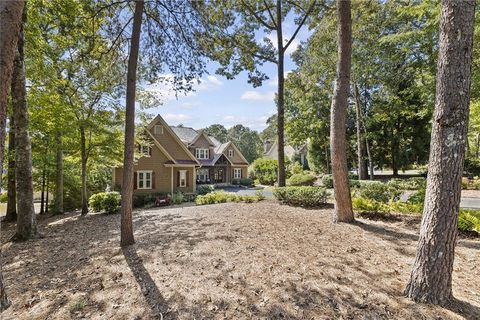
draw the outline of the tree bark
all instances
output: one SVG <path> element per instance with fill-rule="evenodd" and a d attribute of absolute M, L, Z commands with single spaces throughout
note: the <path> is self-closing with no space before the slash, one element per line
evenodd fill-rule
<path fill-rule="evenodd" d="M 46 172 L 45 165 L 44 168 L 42 169 L 42 173 L 41 192 L 41 204 L 40 213 L 41 215 L 45 214 L 45 192 L 46 176 Z"/>
<path fill-rule="evenodd" d="M 132 216 L 133 180 L 134 151 L 135 119 L 136 74 L 137 70 L 139 46 L 141 31 L 142 18 L 144 6 L 144 1 L 136 0 L 134 17 L 128 66 L 127 79 L 126 105 L 125 126 L 125 135 L 124 158 L 122 186 L 121 213 L 121 246 L 127 246 L 133 244 L 134 240 Z"/>
<path fill-rule="evenodd" d="M 26 93 L 26 83 L 24 57 L 24 25 L 26 21 L 26 8 L 23 9 L 23 22 L 20 30 L 17 47 L 18 48 L 14 62 L 12 80 L 12 100 L 15 128 L 15 170 L 17 201 L 17 224 L 16 233 L 12 239 L 16 241 L 24 241 L 38 236 L 34 205 L 33 190 L 32 165 L 32 157 L 31 142 L 29 134 L 29 124 L 28 109 Z"/>
<path fill-rule="evenodd" d="M 55 190 L 54 214 L 64 214 L 64 208 L 63 201 L 64 197 L 63 192 L 64 194 L 64 190 L 63 181 L 64 183 L 63 174 L 63 154 L 62 137 L 60 131 L 56 131 L 56 175 Z"/>
<path fill-rule="evenodd" d="M 441 2 L 440 39 L 437 70 L 436 99 L 432 131 L 426 195 L 417 251 L 410 279 L 405 291 L 406 295 L 416 301 L 437 304 L 445 304 L 453 299 L 452 288 L 452 275 L 461 189 L 461 182 L 466 144 L 469 110 L 472 52 L 474 24 L 475 0 L 445 0 Z"/>
<path fill-rule="evenodd" d="M 46 177 L 46 191 L 45 208 L 45 214 L 48 214 L 49 210 L 49 173 L 47 170 Z"/>
<path fill-rule="evenodd" d="M 362 129 L 361 106 L 358 85 L 355 83 L 353 84 L 354 88 L 355 101 L 356 121 L 357 145 L 358 170 L 359 180 L 366 180 L 368 177 L 367 167 L 364 155 L 366 154 L 364 149 L 365 145 L 365 142 L 363 138 Z"/>
<path fill-rule="evenodd" d="M 286 185 L 285 159 L 284 150 L 285 141 L 284 140 L 284 58 L 283 41 L 282 18 L 282 13 L 281 0 L 277 0 L 276 11 L 277 9 L 277 36 L 278 58 L 277 70 L 278 78 L 277 107 L 277 131 L 278 141 L 277 145 L 278 149 L 278 186 L 282 187 Z"/>
<path fill-rule="evenodd" d="M 350 83 L 351 57 L 352 34 L 351 15 L 351 1 L 337 0 L 337 6 L 338 26 L 337 30 L 338 44 L 338 58 L 335 84 L 331 109 L 330 133 L 331 145 L 331 157 L 333 182 L 335 199 L 334 222 L 353 222 L 354 220 L 348 177 L 348 173 L 346 151 L 346 116 L 348 104 L 348 99 Z"/>
<path fill-rule="evenodd" d="M 81 149 L 81 190 L 82 206 L 81 215 L 85 215 L 88 213 L 88 209 L 87 186 L 87 157 L 86 146 L 85 129 L 83 125 L 80 126 Z"/>
<path fill-rule="evenodd" d="M 9 222 L 17 221 L 17 214 L 16 191 L 15 166 L 15 123 L 12 109 L 12 113 L 9 118 L 9 130 L 8 149 L 7 158 L 8 156 L 7 185 L 7 204 L 5 220 Z"/>

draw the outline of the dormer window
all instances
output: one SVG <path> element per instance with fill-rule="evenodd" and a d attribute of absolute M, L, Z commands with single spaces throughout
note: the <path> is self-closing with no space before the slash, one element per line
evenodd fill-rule
<path fill-rule="evenodd" d="M 233 157 L 234 155 L 234 150 L 233 149 L 229 149 L 228 151 L 228 155 L 229 157 Z"/>
<path fill-rule="evenodd" d="M 154 134 L 157 135 L 162 135 L 163 133 L 163 126 L 161 125 L 155 125 L 154 128 Z"/>
<path fill-rule="evenodd" d="M 196 149 L 195 150 L 195 154 L 197 159 L 209 159 L 209 149 L 204 149 L 198 148 Z"/>

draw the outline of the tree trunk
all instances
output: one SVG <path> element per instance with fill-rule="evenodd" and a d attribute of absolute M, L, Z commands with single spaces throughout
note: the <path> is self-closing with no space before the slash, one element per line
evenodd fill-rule
<path fill-rule="evenodd" d="M 9 129 L 8 150 L 7 154 L 8 158 L 7 183 L 8 181 L 7 190 L 7 206 L 5 220 L 10 222 L 17 221 L 17 214 L 16 191 L 15 166 L 15 123 L 12 109 L 12 113 L 9 118 Z"/>
<path fill-rule="evenodd" d="M 64 212 L 63 200 L 64 196 L 63 175 L 63 153 L 62 138 L 61 134 L 58 130 L 56 133 L 56 147 L 57 145 L 56 154 L 56 176 L 55 191 L 54 214 L 63 214 Z"/>
<path fill-rule="evenodd" d="M 278 149 L 278 186 L 281 187 L 285 186 L 286 182 L 285 161 L 284 148 L 285 144 L 284 137 L 284 54 L 283 45 L 282 18 L 281 0 L 277 0 L 276 11 L 277 9 L 277 36 L 278 58 L 277 70 L 278 78 L 277 107 L 277 129 L 278 141 L 277 145 Z"/>
<path fill-rule="evenodd" d="M 41 204 L 40 213 L 41 215 L 45 214 L 45 192 L 46 176 L 46 172 L 45 165 L 44 168 L 42 170 L 42 174 L 41 193 Z"/>
<path fill-rule="evenodd" d="M 81 146 L 81 189 L 82 207 L 81 214 L 85 216 L 88 212 L 87 186 L 87 161 L 86 146 L 85 129 L 83 125 L 80 126 Z"/>
<path fill-rule="evenodd" d="M 374 170 L 373 157 L 372 157 L 370 148 L 369 143 L 367 138 L 365 137 L 366 151 L 367 151 L 369 165 L 370 169 L 370 172 L 369 176 L 370 180 L 374 180 Z M 366 136 L 366 128 L 365 130 L 365 136 Z"/>
<path fill-rule="evenodd" d="M 353 222 L 354 220 L 348 177 L 348 173 L 346 151 L 346 118 L 350 81 L 352 33 L 350 1 L 341 0 L 337 0 L 337 6 L 338 26 L 337 30 L 338 44 L 338 58 L 335 84 L 331 109 L 330 133 L 331 145 L 331 157 L 333 182 L 335 199 L 334 222 Z"/>
<path fill-rule="evenodd" d="M 359 180 L 366 180 L 368 177 L 368 173 L 366 170 L 367 167 L 364 155 L 365 153 L 364 148 L 365 144 L 362 133 L 362 129 L 361 125 L 362 121 L 361 114 L 362 114 L 361 109 L 360 99 L 358 87 L 356 83 L 354 83 L 355 106 L 356 114 L 356 121 L 357 143 L 357 147 L 358 169 Z"/>
<path fill-rule="evenodd" d="M 45 214 L 48 214 L 49 210 L 49 173 L 47 170 L 46 177 L 46 192 L 45 209 Z"/>
<path fill-rule="evenodd" d="M 136 77 L 141 29 L 144 1 L 136 1 L 133 26 L 131 38 L 131 44 L 128 65 L 127 81 L 126 104 L 125 127 L 125 133 L 124 160 L 122 186 L 121 213 L 121 246 L 127 246 L 134 243 L 132 215 L 133 181 L 134 150 L 135 120 L 135 106 L 136 84 Z"/>
<path fill-rule="evenodd" d="M 32 156 L 31 143 L 29 133 L 29 125 L 28 110 L 26 92 L 26 83 L 24 57 L 24 25 L 26 21 L 26 8 L 23 9 L 23 21 L 18 40 L 18 50 L 14 62 L 12 81 L 12 100 L 15 128 L 15 170 L 17 201 L 17 224 L 16 233 L 12 239 L 16 241 L 24 241 L 32 238 L 37 237 L 37 226 L 34 206 L 32 168 Z"/>
<path fill-rule="evenodd" d="M 436 99 L 432 131 L 426 195 L 417 251 L 409 283 L 406 288 L 406 295 L 418 302 L 445 304 L 453 298 L 452 289 L 452 275 L 461 189 L 461 182 L 467 135 L 470 93 L 472 52 L 474 22 L 475 0 L 445 0 L 441 2 L 440 39 L 437 70 Z"/>

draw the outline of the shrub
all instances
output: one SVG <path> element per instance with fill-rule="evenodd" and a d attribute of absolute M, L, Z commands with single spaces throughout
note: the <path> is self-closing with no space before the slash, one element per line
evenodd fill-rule
<path fill-rule="evenodd" d="M 254 185 L 254 183 L 253 179 L 247 178 L 242 178 L 241 180 L 240 178 L 239 184 L 243 186 L 247 186 L 249 187 Z"/>
<path fill-rule="evenodd" d="M 323 176 L 321 180 L 322 181 L 322 185 L 326 188 L 333 188 L 333 178 L 331 174 L 327 174 Z"/>
<path fill-rule="evenodd" d="M 413 178 L 403 179 L 391 179 L 391 180 L 387 182 L 387 185 L 399 190 L 416 190 L 427 187 L 426 186 L 426 179 L 423 177 L 411 177 Z"/>
<path fill-rule="evenodd" d="M 258 180 L 260 184 L 273 185 L 277 181 L 278 161 L 270 159 L 263 158 L 259 158 L 254 161 L 251 166 L 252 177 Z"/>
<path fill-rule="evenodd" d="M 302 174 L 303 172 L 303 167 L 299 162 L 295 161 L 289 166 L 289 168 L 288 169 L 292 175 L 292 176 L 298 174 Z"/>
<path fill-rule="evenodd" d="M 233 193 L 229 193 L 221 190 L 202 195 L 196 197 L 195 201 L 197 205 L 201 205 L 221 203 L 230 202 L 244 202 L 249 203 L 257 201 L 260 201 L 264 199 L 263 194 L 260 197 L 257 193 L 254 195 L 240 195 Z"/>
<path fill-rule="evenodd" d="M 316 177 L 312 175 L 304 173 L 299 173 L 301 174 L 295 174 L 290 177 L 287 182 L 287 185 L 292 186 L 311 186 L 315 183 Z"/>
<path fill-rule="evenodd" d="M 385 203 L 389 202 L 391 200 L 397 200 L 400 195 L 400 191 L 388 185 L 381 182 L 375 181 L 364 181 L 360 183 L 360 187 L 355 190 L 354 193 L 356 197 L 369 199 Z"/>
<path fill-rule="evenodd" d="M 0 197 L 0 203 L 7 203 L 8 199 L 8 194 L 9 193 L 5 192 L 1 194 Z"/>
<path fill-rule="evenodd" d="M 179 191 L 172 195 L 172 203 L 175 204 L 179 204 L 183 203 L 185 199 L 185 194 Z"/>
<path fill-rule="evenodd" d="M 98 212 L 103 211 L 108 214 L 116 213 L 119 209 L 121 204 L 121 197 L 120 193 L 116 192 L 101 192 L 103 193 L 98 193 L 91 196 L 89 200 L 89 205 L 93 212 Z"/>
<path fill-rule="evenodd" d="M 326 203 L 327 195 L 326 189 L 321 187 L 307 186 L 290 186 L 288 187 L 278 187 L 274 189 L 273 193 L 276 199 L 286 204 L 299 206 L 306 207 L 315 207 L 323 205 Z"/>
<path fill-rule="evenodd" d="M 465 232 L 475 232 L 480 235 L 480 210 L 471 210 L 461 209 L 459 213 L 458 225 L 458 229 Z"/>
<path fill-rule="evenodd" d="M 257 201 L 260 201 L 265 200 L 266 197 L 265 196 L 261 190 L 257 190 L 255 193 L 255 195 L 257 199 Z"/>
<path fill-rule="evenodd" d="M 200 195 L 204 195 L 211 192 L 215 191 L 215 187 L 212 185 L 200 185 L 198 186 L 197 187 L 197 194 Z"/>
<path fill-rule="evenodd" d="M 133 206 L 134 208 L 138 208 L 148 206 L 153 206 L 155 202 L 156 197 L 166 197 L 170 195 L 169 193 L 165 192 L 157 192 L 155 193 L 144 193 L 134 194 L 133 199 Z"/>
<path fill-rule="evenodd" d="M 390 208 L 388 204 L 371 199 L 362 198 L 358 197 L 353 197 L 352 200 L 352 205 L 354 210 L 360 212 L 367 212 L 384 213 L 388 213 L 390 212 Z"/>

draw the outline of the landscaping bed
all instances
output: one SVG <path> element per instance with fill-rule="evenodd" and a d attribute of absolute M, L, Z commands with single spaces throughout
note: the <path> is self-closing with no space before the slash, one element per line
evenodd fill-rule
<path fill-rule="evenodd" d="M 125 250 L 119 248 L 120 215 L 93 214 L 84 217 L 74 214 L 40 219 L 38 228 L 45 238 L 25 243 L 6 243 L 14 231 L 14 225 L 4 225 L 1 237 L 4 279 L 13 304 L 2 316 L 6 319 L 287 319 L 466 319 L 476 319 L 480 314 L 480 241 L 460 239 L 457 246 L 453 277 L 453 293 L 459 300 L 447 308 L 429 305 L 417 304 L 403 297 L 403 290 L 408 279 L 415 253 L 418 225 L 415 221 L 386 222 L 360 219 L 356 224 L 332 224 L 332 208 L 312 209 L 293 207 L 267 200 L 254 203 L 229 203 L 201 206 L 153 208 L 134 212 L 135 246 Z"/>

